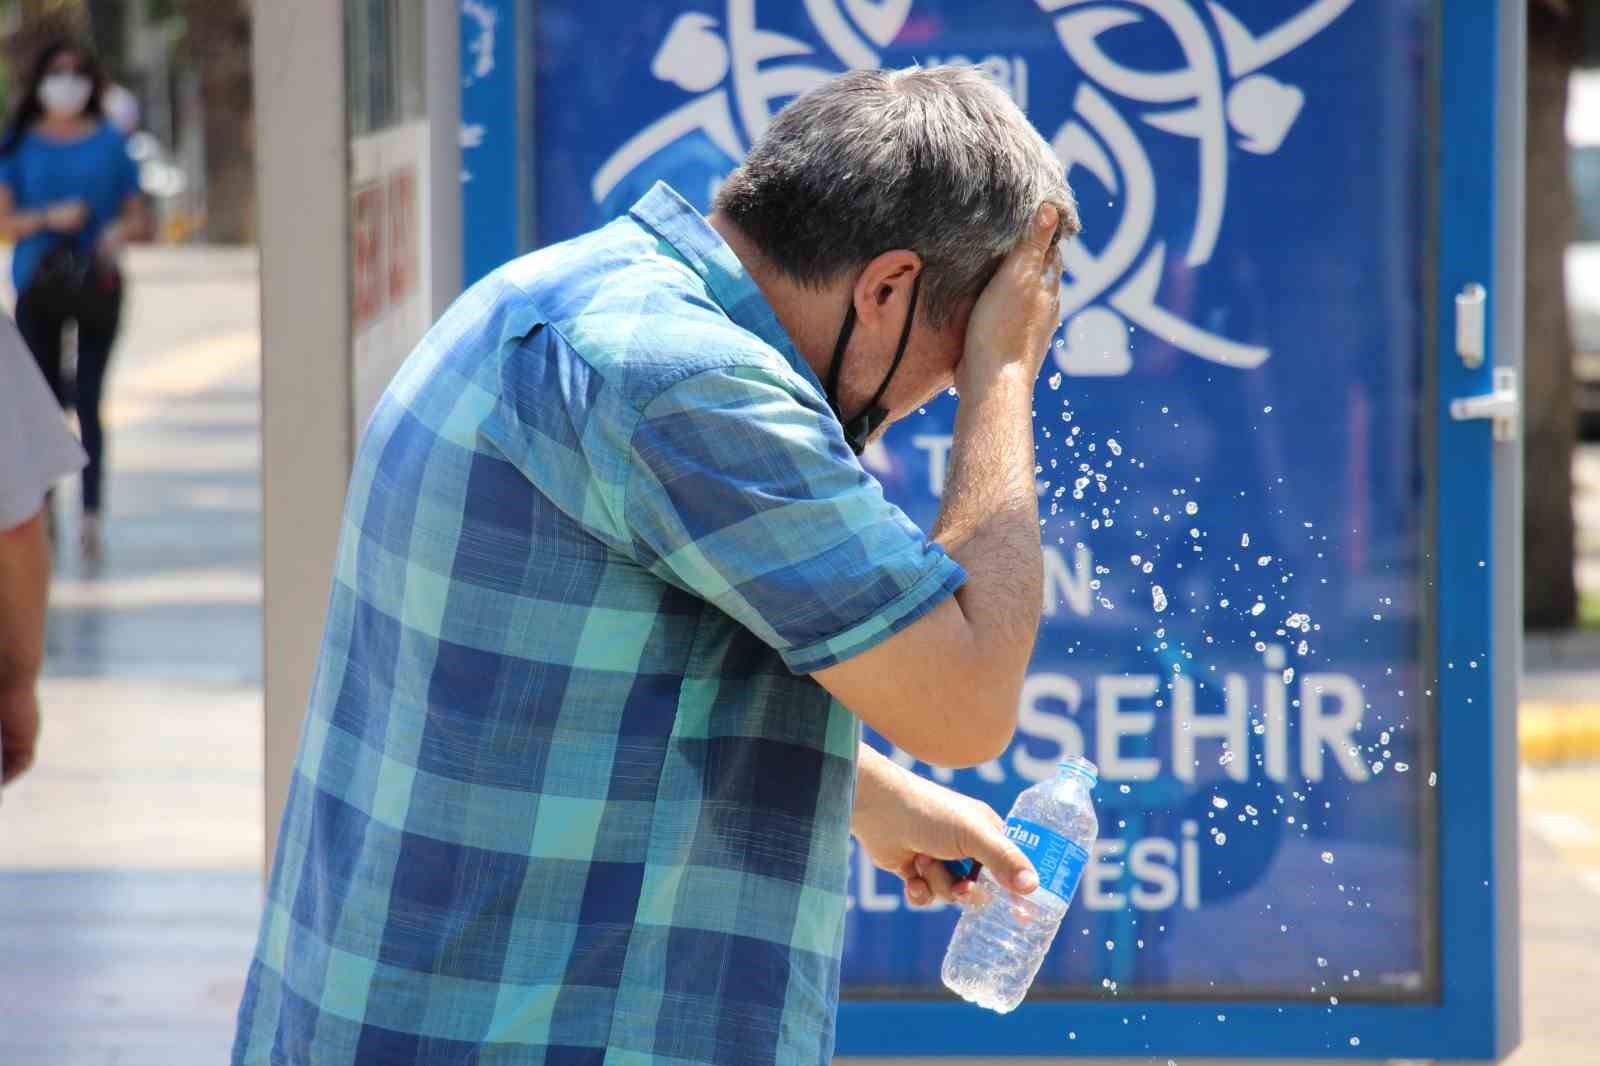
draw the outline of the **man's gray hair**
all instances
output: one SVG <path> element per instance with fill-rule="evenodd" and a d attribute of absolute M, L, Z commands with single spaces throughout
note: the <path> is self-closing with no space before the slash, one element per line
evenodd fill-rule
<path fill-rule="evenodd" d="M 861 70 L 839 75 L 788 104 L 717 193 L 714 208 L 731 220 L 779 270 L 801 284 L 820 287 L 890 249 L 912 249 L 923 258 L 924 317 L 936 328 L 947 322 L 961 301 L 979 294 L 1007 253 L 1025 236 L 1034 210 L 1046 200 L 1061 209 L 1060 237 L 1071 237 L 1079 228 L 1076 206 L 1059 160 L 1004 91 L 972 66 L 891 71 Z"/>

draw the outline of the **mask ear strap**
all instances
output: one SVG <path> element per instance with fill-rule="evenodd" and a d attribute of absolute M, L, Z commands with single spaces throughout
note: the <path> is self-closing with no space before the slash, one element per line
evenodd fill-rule
<path fill-rule="evenodd" d="M 890 368 L 875 394 L 865 407 L 868 412 L 878 409 L 879 402 L 885 393 L 904 357 L 913 323 L 921 277 L 920 271 L 914 279 L 911 291 L 909 308 Z M 852 303 L 851 314 L 855 310 Z"/>
<path fill-rule="evenodd" d="M 856 321 L 856 312 L 852 300 L 849 305 L 836 344 L 825 385 L 827 399 L 837 417 L 843 418 L 838 399 L 837 389 L 844 355 Z"/>

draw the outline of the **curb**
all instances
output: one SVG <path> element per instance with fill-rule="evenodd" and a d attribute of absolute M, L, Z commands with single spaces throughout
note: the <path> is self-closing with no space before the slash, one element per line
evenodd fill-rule
<path fill-rule="evenodd" d="M 1587 760 L 1600 761 L 1600 703 L 1573 703 L 1527 700 L 1519 706 L 1518 726 L 1520 758 L 1523 764 L 1537 768 Z"/>

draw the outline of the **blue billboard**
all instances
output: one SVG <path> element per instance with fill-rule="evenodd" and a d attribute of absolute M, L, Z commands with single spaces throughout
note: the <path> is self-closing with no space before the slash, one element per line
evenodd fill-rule
<path fill-rule="evenodd" d="M 614 7 L 572 0 L 526 4 L 532 55 L 533 235 L 543 245 L 608 222 L 661 179 L 705 211 L 723 178 L 788 100 L 844 68 L 974 63 L 1014 97 L 1061 159 L 1080 204 L 1084 233 L 1064 254 L 1061 327 L 1036 390 L 1035 419 L 1046 583 L 1043 619 L 1011 748 L 997 760 L 959 772 L 920 764 L 875 736 L 868 739 L 907 767 L 1006 810 L 1018 793 L 1074 753 L 1098 763 L 1101 834 L 1077 897 L 1023 1010 L 1054 1000 L 1135 1005 L 1122 1024 L 1151 1020 L 1136 1005 L 1191 1000 L 1183 1025 L 1226 1024 L 1227 1004 L 1250 1003 L 1256 1021 L 1321 1018 L 1326 1032 L 1280 1040 L 1275 1053 L 1365 1054 L 1352 1010 L 1437 1006 L 1451 998 L 1441 916 L 1441 693 L 1488 693 L 1488 625 L 1441 640 L 1438 552 L 1441 257 L 1440 82 L 1471 73 L 1450 57 L 1452 37 L 1494 50 L 1493 4 L 1456 29 L 1426 0 L 677 0 Z M 842 1050 L 903 1051 L 922 1003 L 948 1000 L 938 976 L 955 909 L 908 907 L 894 878 L 855 853 L 843 980 Z M 948 395 L 892 429 L 861 461 L 924 529 L 937 516 L 957 399 Z M 1160 1040 L 1084 1040 L 1066 1022 L 1009 1050 L 1136 1053 Z M 1490 553 L 1469 522 L 1450 549 L 1461 580 L 1486 590 Z M 901 1036 L 852 1038 L 851 1003 L 898 1003 L 909 1012 L 873 1014 Z M 1428 1014 L 1386 1053 L 1423 1053 Z M 1485 185 L 1454 188 L 1463 205 L 1487 212 Z M 1477 72 L 1492 117 L 1493 62 Z"/>

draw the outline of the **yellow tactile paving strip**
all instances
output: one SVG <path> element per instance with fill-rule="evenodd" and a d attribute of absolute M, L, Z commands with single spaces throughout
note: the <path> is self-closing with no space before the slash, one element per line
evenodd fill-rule
<path fill-rule="evenodd" d="M 1568 703 L 1530 700 L 1522 702 L 1519 712 L 1519 749 L 1523 764 L 1539 767 L 1586 761 L 1600 761 L 1600 698 L 1596 702 Z"/>

